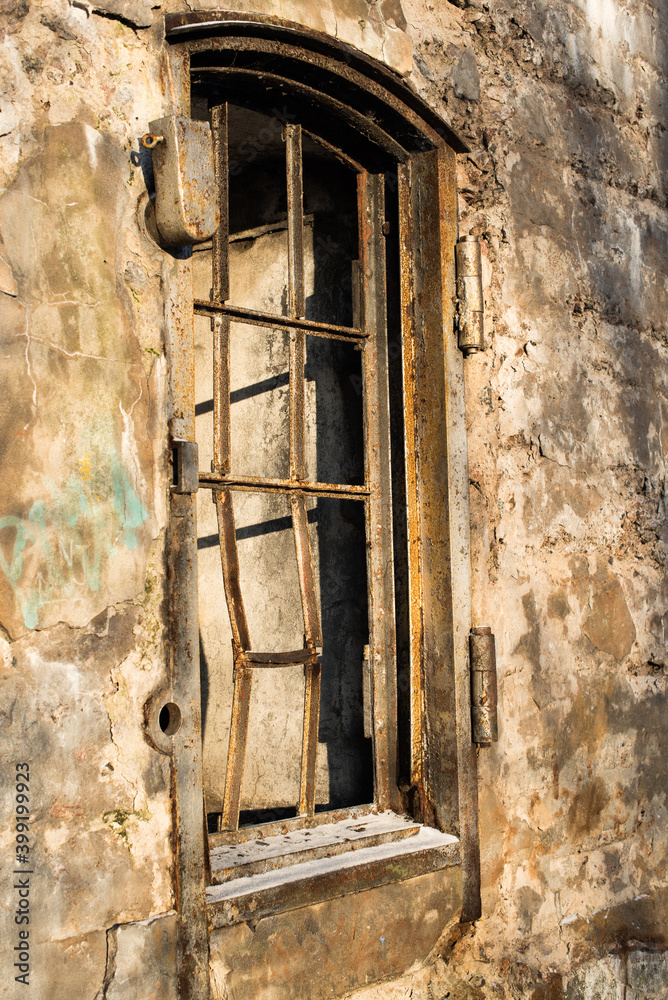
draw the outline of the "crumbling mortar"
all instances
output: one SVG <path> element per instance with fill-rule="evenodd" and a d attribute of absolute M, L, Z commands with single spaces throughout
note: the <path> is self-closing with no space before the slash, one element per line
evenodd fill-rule
<path fill-rule="evenodd" d="M 107 992 L 115 977 L 116 971 L 116 959 L 118 944 L 118 940 L 117 935 L 120 924 L 116 924 L 106 930 L 106 963 L 104 976 L 102 984 L 94 1000 L 107 1000 Z"/>

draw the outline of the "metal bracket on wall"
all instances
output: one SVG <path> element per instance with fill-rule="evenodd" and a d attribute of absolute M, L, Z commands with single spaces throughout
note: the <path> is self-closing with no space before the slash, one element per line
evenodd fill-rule
<path fill-rule="evenodd" d="M 498 740 L 496 659 L 495 648 L 495 639 L 490 627 L 473 627 L 469 636 L 470 648 L 472 735 L 472 742 L 484 746 Z"/>
<path fill-rule="evenodd" d="M 172 444 L 173 478 L 172 491 L 177 494 L 193 494 L 197 492 L 199 484 L 198 461 L 198 447 L 197 442 L 175 439 Z"/>
<path fill-rule="evenodd" d="M 456 325 L 458 330 L 458 346 L 465 356 L 484 350 L 484 303 L 482 283 L 482 263 L 480 242 L 478 236 L 462 236 L 455 245 L 456 267 L 457 301 Z"/>
<path fill-rule="evenodd" d="M 191 245 L 211 238 L 219 226 L 219 213 L 215 185 L 213 151 L 211 128 L 208 122 L 195 121 L 183 116 L 173 115 L 150 122 L 150 132 L 143 136 L 141 141 L 144 148 L 151 150 L 156 191 L 155 214 L 158 230 L 166 246 L 182 246 Z"/>

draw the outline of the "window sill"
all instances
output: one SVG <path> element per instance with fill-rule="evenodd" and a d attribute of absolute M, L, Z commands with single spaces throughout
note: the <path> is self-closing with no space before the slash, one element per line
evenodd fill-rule
<path fill-rule="evenodd" d="M 459 841 L 454 836 L 417 824 L 390 811 L 358 819 L 348 819 L 311 829 L 270 836 L 250 842 L 213 848 L 211 852 L 212 884 L 206 891 L 211 927 L 218 928 L 325 901 L 330 899 L 431 873 L 460 863 Z"/>

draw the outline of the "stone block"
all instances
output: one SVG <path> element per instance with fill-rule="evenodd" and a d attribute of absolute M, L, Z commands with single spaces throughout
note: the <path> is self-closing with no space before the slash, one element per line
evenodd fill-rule
<path fill-rule="evenodd" d="M 167 914 L 156 918 L 114 927 L 108 931 L 108 962 L 104 989 L 99 1000 L 133 1000 L 170 1000 L 177 995 L 176 972 L 176 914 Z"/>
<path fill-rule="evenodd" d="M 287 912 L 261 920 L 253 927 L 245 924 L 214 930 L 211 940 L 212 1000 L 319 1000 L 340 995 L 374 982 L 399 975 L 425 959 L 436 943 L 446 923 L 457 915 L 461 901 L 461 876 L 459 868 L 449 868 L 435 873 Z"/>

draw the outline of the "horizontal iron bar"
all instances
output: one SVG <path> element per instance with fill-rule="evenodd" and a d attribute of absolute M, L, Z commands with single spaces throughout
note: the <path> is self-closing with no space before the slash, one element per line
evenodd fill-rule
<path fill-rule="evenodd" d="M 216 315 L 223 314 L 229 316 L 232 320 L 253 325 L 274 328 L 300 329 L 311 335 L 358 342 L 368 338 L 368 332 L 352 327 L 348 327 L 314 321 L 303 318 L 297 318 L 247 309 L 229 304 L 195 299 L 194 304 L 195 313 L 207 315 Z"/>
<path fill-rule="evenodd" d="M 274 652 L 264 653 L 251 650 L 241 652 L 238 656 L 238 665 L 253 667 L 274 667 L 295 666 L 317 661 L 317 655 L 310 649 L 303 648 L 299 650 L 287 652 Z"/>
<path fill-rule="evenodd" d="M 315 482 L 295 481 L 287 479 L 267 479 L 256 477 L 246 477 L 218 476 L 212 473 L 199 472 L 199 484 L 200 488 L 241 490 L 274 493 L 314 495 L 336 497 L 361 500 L 370 495 L 369 487 L 361 486 L 331 484 Z"/>

